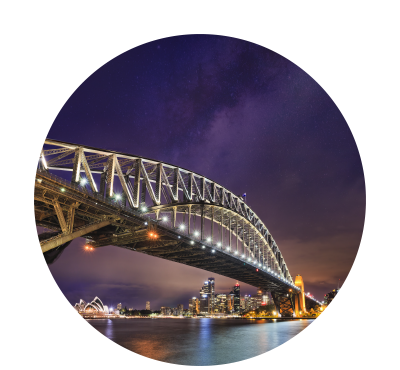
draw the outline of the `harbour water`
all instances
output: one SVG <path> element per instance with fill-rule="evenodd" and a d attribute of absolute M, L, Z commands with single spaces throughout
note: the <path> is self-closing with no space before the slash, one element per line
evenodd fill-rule
<path fill-rule="evenodd" d="M 183 365 L 215 365 L 236 362 L 256 356 L 273 349 L 291 339 L 311 324 L 313 320 L 304 320 L 282 321 L 260 319 L 254 320 L 208 319 L 107 319 L 86 320 L 98 331 L 121 346 L 139 354 L 156 360 Z"/>

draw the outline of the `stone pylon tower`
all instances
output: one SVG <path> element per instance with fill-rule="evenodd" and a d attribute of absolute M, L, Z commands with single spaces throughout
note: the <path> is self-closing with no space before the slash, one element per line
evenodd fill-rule
<path fill-rule="evenodd" d="M 300 313 L 300 310 L 303 314 L 304 313 L 306 312 L 305 299 L 304 284 L 303 279 L 301 275 L 297 275 L 295 279 L 295 284 L 299 289 L 300 287 L 300 292 L 295 299 L 295 311 L 297 317 Z"/>

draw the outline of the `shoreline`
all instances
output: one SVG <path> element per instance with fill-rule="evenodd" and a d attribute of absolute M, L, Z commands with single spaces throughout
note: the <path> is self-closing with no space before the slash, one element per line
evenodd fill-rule
<path fill-rule="evenodd" d="M 82 317 L 86 320 L 106 320 L 104 319 L 110 320 L 117 319 L 115 320 L 132 319 L 208 319 L 231 320 L 245 320 L 256 321 L 254 320 L 288 321 L 315 320 L 316 317 L 278 317 L 258 317 L 252 318 L 230 317 L 174 317 Z"/>

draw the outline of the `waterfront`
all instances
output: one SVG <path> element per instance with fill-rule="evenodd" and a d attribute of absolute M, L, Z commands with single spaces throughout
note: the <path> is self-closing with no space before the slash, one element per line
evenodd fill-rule
<path fill-rule="evenodd" d="M 273 349 L 291 339 L 311 324 L 313 320 L 280 321 L 263 319 L 251 320 L 207 319 L 153 319 L 139 320 L 98 319 L 94 320 L 87 320 L 92 326 L 105 336 L 123 347 L 139 354 L 156 360 L 183 365 L 215 365 L 235 362 L 247 359 L 261 354 Z"/>

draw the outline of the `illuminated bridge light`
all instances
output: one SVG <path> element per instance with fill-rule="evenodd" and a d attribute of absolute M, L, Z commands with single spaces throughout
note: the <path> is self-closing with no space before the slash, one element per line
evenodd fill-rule
<path fill-rule="evenodd" d="M 221 245 L 221 243 L 217 243 L 217 246 L 220 247 Z"/>
<path fill-rule="evenodd" d="M 178 227 L 182 230 L 186 227 L 184 226 L 186 225 L 182 224 Z"/>
<path fill-rule="evenodd" d="M 231 248 L 227 247 L 226 250 L 229 251 L 230 249 Z"/>
<path fill-rule="evenodd" d="M 205 246 L 203 244 L 202 249 L 205 249 Z"/>
<path fill-rule="evenodd" d="M 143 207 L 140 209 L 144 212 L 148 211 L 147 210 L 147 207 Z"/>
<path fill-rule="evenodd" d="M 121 195 L 120 194 L 116 194 L 115 196 L 116 200 L 120 200 L 121 199 Z"/>
<path fill-rule="evenodd" d="M 198 236 L 199 234 L 198 230 L 197 232 L 196 230 L 194 233 L 194 236 Z"/>
<path fill-rule="evenodd" d="M 211 240 L 211 238 L 207 238 L 207 242 L 210 242 Z"/>
<path fill-rule="evenodd" d="M 60 188 L 61 192 L 65 192 L 65 188 L 61 188 L 61 190 Z"/>
<path fill-rule="evenodd" d="M 216 252 L 214 251 L 216 250 L 212 249 L 212 253 Z"/>
<path fill-rule="evenodd" d="M 191 242 L 190 240 L 190 244 L 194 244 L 194 243 L 193 239 Z"/>
<path fill-rule="evenodd" d="M 162 221 L 166 222 L 167 220 L 168 222 L 168 219 L 165 215 L 162 219 Z"/>
<path fill-rule="evenodd" d="M 144 222 L 144 225 L 148 225 L 148 223 L 146 222 Z"/>
<path fill-rule="evenodd" d="M 87 181 L 87 179 L 86 178 L 82 178 L 80 182 L 80 183 L 82 186 L 86 185 Z"/>

